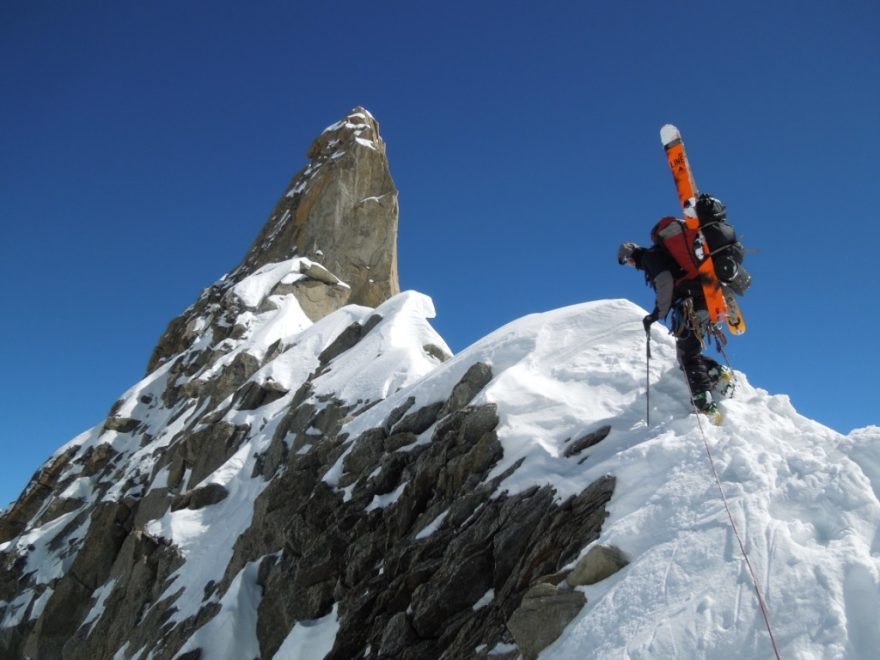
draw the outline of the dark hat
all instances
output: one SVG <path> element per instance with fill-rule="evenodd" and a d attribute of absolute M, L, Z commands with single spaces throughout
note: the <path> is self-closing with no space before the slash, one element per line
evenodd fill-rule
<path fill-rule="evenodd" d="M 643 250 L 643 248 L 637 244 L 632 242 L 625 242 L 618 247 L 618 262 L 621 266 L 629 259 L 633 257 L 634 252 Z"/>

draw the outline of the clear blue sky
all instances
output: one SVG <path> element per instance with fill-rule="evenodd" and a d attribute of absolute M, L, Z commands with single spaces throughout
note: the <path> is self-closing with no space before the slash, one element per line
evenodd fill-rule
<path fill-rule="evenodd" d="M 742 302 L 751 330 L 728 345 L 731 359 L 757 386 L 789 395 L 800 412 L 842 431 L 880 421 L 877 344 L 878 154 L 880 150 L 880 6 L 874 0 L 829 2 L 320 2 L 249 3 L 207 2 L 12 2 L 0 5 L 0 213 L 3 229 L 0 280 L 2 294 L 0 416 L 0 504 L 14 499 L 40 464 L 61 444 L 103 419 L 118 396 L 142 376 L 150 353 L 167 323 L 244 255 L 317 133 L 361 103 L 379 119 L 400 194 L 400 284 L 432 295 L 439 315 L 434 324 L 455 351 L 519 316 L 593 299 L 627 297 L 649 308 L 653 299 L 636 274 L 615 264 L 615 247 L 623 240 L 645 241 L 656 218 L 677 211 L 676 198 L 657 132 L 668 121 L 682 128 L 699 186 L 722 197 L 743 240 L 758 251 L 747 258 L 755 283 Z"/>

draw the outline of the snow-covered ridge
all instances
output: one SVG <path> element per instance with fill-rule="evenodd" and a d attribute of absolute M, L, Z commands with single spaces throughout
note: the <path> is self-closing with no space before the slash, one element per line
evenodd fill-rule
<path fill-rule="evenodd" d="M 651 426 L 645 424 L 644 310 L 626 300 L 598 301 L 528 316 L 502 327 L 444 363 L 436 357 L 449 349 L 429 324 L 435 310 L 428 296 L 406 291 L 377 308 L 347 306 L 312 324 L 278 287 L 297 280 L 300 263 L 270 264 L 227 289 L 242 305 L 228 324 L 243 330 L 220 341 L 207 336 L 220 317 L 198 320 L 205 336 L 128 391 L 115 409 L 117 423 L 95 427 L 58 451 L 56 458 L 72 454 L 58 494 L 46 502 L 23 533 L 0 546 L 0 551 L 25 558 L 31 582 L 13 599 L 0 603 L 3 629 L 40 616 L 52 596 L 54 582 L 76 558 L 77 543 L 89 533 L 88 519 L 76 523 L 78 512 L 102 502 L 219 493 L 220 499 L 200 507 L 180 506 L 141 516 L 142 533 L 173 549 L 178 559 L 158 600 L 172 599 L 176 610 L 168 621 L 182 628 L 208 604 L 218 612 L 184 639 L 180 651 L 230 649 L 238 658 L 259 656 L 260 562 L 249 561 L 230 574 L 236 547 L 253 520 L 255 503 L 270 484 L 262 467 L 278 440 L 292 453 L 306 455 L 319 449 L 323 433 L 317 428 L 294 439 L 283 431 L 291 408 L 306 403 L 318 414 L 334 405 L 350 412 L 338 422 L 341 454 L 320 479 L 349 502 L 353 485 L 341 478 L 361 440 L 405 404 L 415 411 L 446 400 L 467 372 L 478 363 L 491 367 L 491 378 L 471 402 L 474 407 L 494 403 L 498 416 L 497 435 L 504 453 L 485 479 L 500 479 L 493 497 L 511 496 L 550 484 L 561 502 L 609 474 L 618 481 L 598 543 L 619 548 L 631 563 L 610 578 L 584 588 L 588 603 L 543 656 L 558 659 L 626 657 L 770 657 L 769 640 L 705 452 L 704 435 L 761 584 L 782 657 L 872 658 L 880 643 L 875 617 L 880 591 L 880 431 L 874 426 L 844 436 L 798 414 L 784 395 L 770 395 L 738 372 L 736 397 L 723 403 L 726 419 L 721 428 L 703 424 L 689 411 L 685 382 L 675 364 L 673 339 L 654 329 Z M 324 618 L 294 624 L 274 657 L 282 658 L 295 647 L 305 657 L 321 657 L 331 649 L 344 615 L 336 605 Z M 246 429 L 233 451 L 211 468 L 168 459 L 180 442 L 216 428 Z M 82 634 L 98 629 L 113 601 L 114 578 L 109 575 L 93 595 Z M 204 396 L 205 386 L 249 359 L 258 367 L 223 398 Z M 435 512 L 413 537 L 425 543 L 451 525 L 449 510 Z M 609 425 L 609 434 L 585 454 L 567 455 L 572 439 Z M 364 504 L 364 515 L 390 509 L 407 488 L 405 479 L 395 489 Z M 107 446 L 111 469 L 92 474 L 86 456 L 98 455 Z M 389 452 L 411 452 L 432 442 L 436 425 L 422 431 L 415 442 Z M 496 602 L 487 590 L 467 609 L 480 617 Z M 64 514 L 39 522 L 61 499 L 80 504 Z M 195 397 L 168 398 L 174 388 L 196 392 Z M 67 528 L 66 546 L 53 542 Z M 182 381 L 178 367 L 194 365 Z M 263 392 L 253 405 L 245 393 Z M 215 356 L 200 366 L 198 355 Z"/>
<path fill-rule="evenodd" d="M 0 602 L 0 628 L 18 625 L 26 611 L 34 619 L 42 612 L 31 603 L 46 601 L 53 591 L 52 582 L 62 576 L 76 556 L 78 545 L 89 529 L 88 517 L 68 535 L 64 547 L 54 548 L 60 531 L 96 504 L 148 497 L 154 490 L 168 490 L 169 467 L 161 461 L 189 433 L 210 424 L 247 425 L 252 431 L 234 455 L 200 481 L 190 481 L 188 471 L 178 489 L 193 490 L 207 484 L 221 485 L 231 493 L 224 502 L 204 510 L 171 512 L 145 525 L 146 533 L 173 543 L 185 557 L 180 579 L 197 584 L 197 594 L 186 589 L 180 598 L 179 621 L 198 612 L 205 582 L 221 578 L 236 538 L 248 527 L 253 503 L 267 482 L 251 477 L 257 456 L 265 449 L 294 394 L 319 367 L 321 354 L 350 326 L 373 316 L 379 321 L 348 361 L 315 383 L 317 393 L 332 393 L 338 400 L 354 404 L 380 400 L 396 389 L 409 385 L 439 363 L 423 346 L 432 345 L 449 354 L 449 348 L 425 320 L 435 314 L 430 299 L 414 292 L 403 293 L 375 310 L 351 305 L 312 324 L 292 293 L 277 291 L 305 277 L 305 273 L 346 286 L 316 262 L 301 257 L 267 265 L 236 283 L 229 282 L 219 288 L 229 304 L 204 306 L 204 315 L 189 317 L 188 331 L 193 337 L 187 348 L 125 392 L 114 407 L 110 419 L 63 445 L 49 461 L 63 461 L 67 466 L 58 480 L 66 486 L 42 504 L 20 535 L 0 545 L 0 551 L 26 557 L 32 584 L 12 602 Z M 220 401 L 200 394 L 245 357 L 261 367 Z M 240 411 L 234 404 L 235 395 L 249 384 L 271 387 L 285 395 L 256 411 Z M 116 472 L 84 476 L 83 462 L 96 455 L 110 456 Z M 54 518 L 51 511 L 63 503 L 76 509 Z M 219 326 L 237 329 L 230 337 L 215 337 Z M 168 399 L 174 391 L 190 392 L 196 396 L 177 396 L 169 406 Z M 201 558 L 208 551 L 212 561 L 187 561 Z"/>
<path fill-rule="evenodd" d="M 521 466 L 498 489 L 514 494 L 536 485 L 552 483 L 560 500 L 578 492 L 603 474 L 613 474 L 619 481 L 599 543 L 620 547 L 632 563 L 609 581 L 585 589 L 588 605 L 545 656 L 565 659 L 614 657 L 619 654 L 649 657 L 767 657 L 773 650 L 708 461 L 701 434 L 706 433 L 724 488 L 762 584 L 783 657 L 872 657 L 880 642 L 875 616 L 880 599 L 880 454 L 877 426 L 844 436 L 797 413 L 787 397 L 755 388 L 738 372 L 736 397 L 723 403 L 727 422 L 720 428 L 702 424 L 688 409 L 686 383 L 675 364 L 673 340 L 656 331 L 652 375 L 652 427 L 645 426 L 644 336 L 640 321 L 645 311 L 625 301 L 602 301 L 525 317 L 490 334 L 407 389 L 392 396 L 345 427 L 353 435 L 366 430 L 407 396 L 425 405 L 442 397 L 473 362 L 491 364 L 495 377 L 474 402 L 497 402 L 504 457 L 492 472 L 497 476 L 523 458 Z M 593 450 L 585 464 L 565 457 L 565 446 L 576 434 L 605 425 L 611 423 L 612 433 Z"/>

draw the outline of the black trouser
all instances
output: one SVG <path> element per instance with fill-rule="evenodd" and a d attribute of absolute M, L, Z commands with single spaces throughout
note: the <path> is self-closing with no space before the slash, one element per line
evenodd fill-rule
<path fill-rule="evenodd" d="M 677 359 L 687 378 L 693 396 L 711 390 L 711 381 L 708 374 L 708 370 L 715 361 L 702 355 L 702 346 L 698 338 L 689 330 L 686 335 L 677 339 L 676 343 Z"/>

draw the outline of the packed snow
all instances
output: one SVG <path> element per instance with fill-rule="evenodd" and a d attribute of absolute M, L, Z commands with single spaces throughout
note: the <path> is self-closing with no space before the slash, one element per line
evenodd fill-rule
<path fill-rule="evenodd" d="M 880 427 L 868 427 L 845 436 L 798 414 L 786 396 L 759 389 L 738 371 L 736 397 L 722 403 L 726 421 L 716 428 L 690 412 L 685 382 L 675 363 L 674 341 L 655 325 L 651 369 L 651 426 L 646 424 L 644 310 L 625 300 L 591 302 L 525 317 L 504 326 L 442 364 L 424 346 L 450 350 L 429 323 L 435 309 L 427 295 L 404 291 L 375 310 L 351 305 L 311 324 L 291 296 L 273 296 L 271 311 L 243 312 L 248 329 L 222 360 L 244 350 L 262 360 L 271 344 L 279 340 L 283 350 L 251 377 L 257 383 L 278 382 L 289 394 L 255 411 L 230 411 L 225 421 L 258 429 L 225 464 L 202 482 L 222 484 L 230 493 L 222 502 L 202 509 L 170 511 L 147 524 L 146 532 L 173 542 L 187 560 L 164 591 L 166 597 L 178 592 L 176 622 L 195 614 L 203 604 L 206 583 L 222 579 L 236 539 L 249 525 L 255 500 L 267 483 L 253 472 L 258 453 L 264 452 L 295 391 L 319 366 L 318 356 L 354 321 L 365 325 L 374 314 L 382 320 L 313 381 L 316 396 L 329 393 L 349 404 L 382 401 L 349 421 L 343 430 L 351 440 L 381 422 L 410 396 L 421 406 L 444 400 L 471 365 L 484 361 L 494 376 L 473 403 L 497 403 L 503 456 L 489 479 L 522 462 L 496 492 L 519 493 L 534 485 L 552 484 L 561 501 L 608 474 L 618 481 L 598 543 L 620 547 L 631 563 L 612 577 L 583 589 L 588 604 L 541 658 L 580 660 L 584 658 L 772 657 L 770 640 L 707 454 L 708 445 L 733 517 L 756 571 L 782 658 L 874 658 L 880 643 Z M 149 407 L 141 402 L 158 399 L 168 382 L 168 363 L 125 393 L 118 414 L 146 423 L 154 439 L 142 447 L 125 434 L 96 427 L 60 449 L 109 443 L 126 456 L 126 476 L 104 498 L 123 497 L 123 484 L 148 475 L 147 491 L 167 485 L 167 469 L 154 471 L 156 451 L 204 410 Z M 245 566 L 217 602 L 222 612 L 194 634 L 181 651 L 202 647 L 209 657 L 256 657 L 256 612 L 261 596 L 253 562 Z M 339 626 L 336 610 L 322 619 L 296 623 L 275 658 L 321 658 L 329 651 Z M 73 513 L 41 526 L 2 546 L 33 547 L 28 560 L 40 583 L 48 585 L 71 559 L 53 553 L 49 543 Z M 260 309 L 278 283 L 295 280 L 298 266 L 288 262 L 264 267 L 232 289 L 250 310 Z M 580 456 L 565 457 L 568 443 L 607 424 L 611 434 Z M 87 480 L 72 479 L 64 496 L 89 501 L 95 490 Z M 35 594 L 25 592 L 0 625 L 14 626 Z M 109 587 L 98 590 L 88 622 L 100 619 Z M 400 492 L 375 498 L 368 508 L 387 507 Z M 342 457 L 323 479 L 334 486 L 341 472 Z M 445 512 L 421 532 L 428 536 L 445 523 Z M 487 591 L 474 610 L 490 604 L 495 594 Z M 211 379 L 217 367 L 194 377 Z M 430 442 L 431 428 L 418 441 Z"/>

